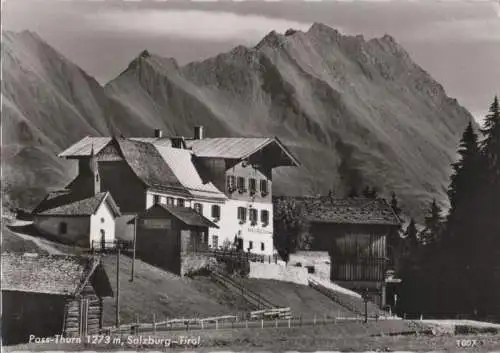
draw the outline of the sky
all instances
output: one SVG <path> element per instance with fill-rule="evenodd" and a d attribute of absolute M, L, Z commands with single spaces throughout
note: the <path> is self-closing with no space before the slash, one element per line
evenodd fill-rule
<path fill-rule="evenodd" d="M 174 0 L 160 1 L 88 0 L 84 1 L 40 0 L 2 0 L 2 28 L 15 31 L 30 30 L 37 33 L 61 53 L 103 84 L 117 76 L 144 49 L 164 57 L 172 57 L 182 64 L 207 58 L 229 50 L 238 45 L 254 46 L 271 30 L 283 32 L 290 28 L 306 31 L 314 22 L 322 22 L 346 34 L 363 34 L 367 39 L 390 34 L 407 50 L 413 59 L 443 85 L 449 96 L 455 98 L 479 120 L 484 116 L 495 94 L 500 94 L 500 0 L 319 0 L 299 1 L 292 0 L 202 1 Z"/>

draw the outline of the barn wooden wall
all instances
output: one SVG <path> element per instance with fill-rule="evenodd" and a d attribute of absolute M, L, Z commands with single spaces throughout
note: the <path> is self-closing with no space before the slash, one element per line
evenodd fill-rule
<path fill-rule="evenodd" d="M 82 291 L 79 297 L 68 299 L 65 308 L 64 334 L 71 337 L 90 334 L 97 334 L 100 328 L 103 309 L 102 301 L 98 298 L 91 284 L 89 282 Z"/>

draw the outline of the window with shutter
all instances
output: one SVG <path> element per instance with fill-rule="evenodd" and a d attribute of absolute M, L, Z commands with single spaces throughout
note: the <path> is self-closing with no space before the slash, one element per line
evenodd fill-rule
<path fill-rule="evenodd" d="M 257 185 L 256 187 L 257 181 L 257 180 L 253 178 L 252 178 L 250 179 L 249 180 L 249 191 L 251 195 L 253 195 L 255 194 L 257 190 L 256 191 Z"/>
<path fill-rule="evenodd" d="M 220 206 L 218 205 L 212 205 L 211 211 L 211 215 L 213 219 L 219 220 L 220 218 Z"/>
<path fill-rule="evenodd" d="M 260 182 L 260 191 L 263 197 L 269 194 L 268 185 L 268 181 L 264 179 L 261 179 Z"/>
<path fill-rule="evenodd" d="M 269 224 L 269 211 L 267 210 L 261 210 L 261 221 L 264 227 L 265 226 Z"/>
<path fill-rule="evenodd" d="M 258 216 L 258 212 L 257 210 L 252 208 L 250 211 L 249 216 L 251 224 L 254 225 L 257 223 Z"/>
<path fill-rule="evenodd" d="M 182 207 L 184 207 L 185 203 L 185 200 L 181 198 L 178 198 L 177 201 L 177 206 Z"/>
<path fill-rule="evenodd" d="M 238 177 L 237 180 L 237 187 L 239 192 L 242 193 L 246 191 L 245 186 L 246 188 L 245 182 L 245 178 L 243 177 Z"/>
<path fill-rule="evenodd" d="M 238 207 L 238 220 L 242 223 L 246 222 L 246 208 L 242 207 Z"/>
<path fill-rule="evenodd" d="M 235 185 L 235 176 L 231 175 L 227 176 L 227 189 L 229 193 L 230 193 L 234 192 L 236 188 Z"/>
<path fill-rule="evenodd" d="M 250 250 L 253 249 L 253 241 L 249 241 L 248 249 Z"/>
<path fill-rule="evenodd" d="M 194 207 L 193 207 L 196 212 L 200 214 L 203 214 L 203 205 L 200 203 L 194 203 Z"/>
<path fill-rule="evenodd" d="M 265 250 L 265 246 L 264 242 L 261 242 L 261 251 L 264 251 Z"/>
<path fill-rule="evenodd" d="M 212 247 L 217 249 L 219 246 L 218 241 L 218 237 L 217 235 L 213 235 L 212 238 Z"/>
<path fill-rule="evenodd" d="M 172 197 L 167 197 L 167 205 L 172 206 L 174 205 L 174 198 Z"/>
<path fill-rule="evenodd" d="M 155 204 L 159 204 L 160 202 L 160 195 L 155 195 L 157 194 L 153 195 L 153 203 Z"/>

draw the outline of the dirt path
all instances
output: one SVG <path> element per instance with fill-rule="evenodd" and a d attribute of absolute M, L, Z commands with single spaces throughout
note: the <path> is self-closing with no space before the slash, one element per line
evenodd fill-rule
<path fill-rule="evenodd" d="M 22 226 L 26 226 L 30 224 L 30 222 L 22 221 L 17 221 L 14 223 L 10 224 L 9 231 L 17 236 L 22 239 L 33 242 L 41 250 L 45 251 L 52 255 L 64 255 L 64 253 L 50 245 L 43 239 L 30 235 L 16 231 L 11 227 Z"/>

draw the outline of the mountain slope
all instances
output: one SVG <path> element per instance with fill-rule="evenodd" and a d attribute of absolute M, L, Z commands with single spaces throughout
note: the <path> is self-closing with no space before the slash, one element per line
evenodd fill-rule
<path fill-rule="evenodd" d="M 366 41 L 362 36 L 345 36 L 323 24 L 314 24 L 308 32 L 288 31 L 285 36 L 272 31 L 254 48 L 239 47 L 213 58 L 181 67 L 172 59 L 161 58 L 144 52 L 118 77 L 105 87 L 109 96 L 127 109 L 128 113 L 137 118 L 146 116 L 152 119 L 159 114 L 166 120 L 170 130 L 188 136 L 193 123 L 207 126 L 207 136 L 238 135 L 278 135 L 304 163 L 298 171 L 280 170 L 275 175 L 278 193 L 310 193 L 325 192 L 332 187 L 339 195 L 352 188 L 375 185 L 387 192 L 394 190 L 403 198 L 405 205 L 416 212 L 432 197 L 444 198 L 450 170 L 449 166 L 455 157 L 455 149 L 463 129 L 473 117 L 453 99 L 449 98 L 441 85 L 436 82 L 389 36 Z"/>
<path fill-rule="evenodd" d="M 162 58 L 145 51 L 132 61 L 125 71 L 103 88 L 92 78 L 33 33 L 2 33 L 3 49 L 2 113 L 3 117 L 2 156 L 4 178 L 2 185 L 10 205 L 29 207 L 41 197 L 48 186 L 61 186 L 73 176 L 72 164 L 57 158 L 56 153 L 83 137 L 115 134 L 146 136 L 155 128 L 162 128 L 166 134 L 192 136 L 192 125 L 205 125 L 207 136 L 250 136 L 277 135 L 297 155 L 303 166 L 297 169 L 285 168 L 275 172 L 275 192 L 282 194 L 314 194 L 332 189 L 341 196 L 351 188 L 374 184 L 387 193 L 393 190 L 403 199 L 405 206 L 416 214 L 431 197 L 445 198 L 445 189 L 459 137 L 472 116 L 453 99 L 389 36 L 368 40 L 358 36 L 345 36 L 324 25 L 314 24 L 308 32 L 288 31 L 284 36 L 272 31 L 253 48 L 239 46 L 230 51 L 204 61 L 179 66 L 174 59 Z"/>
<path fill-rule="evenodd" d="M 57 153 L 87 135 L 108 135 L 122 131 L 147 130 L 145 125 L 138 126 L 120 114 L 121 108 L 114 105 L 107 97 L 102 86 L 95 80 L 52 48 L 37 35 L 28 31 L 17 33 L 5 31 L 2 35 L 2 56 L 3 68 L 2 91 L 2 165 L 3 169 L 2 188 L 5 193 L 6 204 L 12 206 L 31 207 L 44 193 L 48 186 L 59 187 L 70 179 L 74 173 L 73 164 L 56 157 Z"/>

